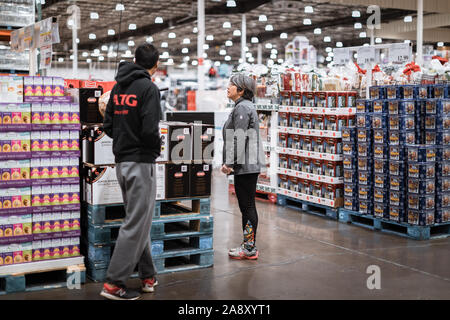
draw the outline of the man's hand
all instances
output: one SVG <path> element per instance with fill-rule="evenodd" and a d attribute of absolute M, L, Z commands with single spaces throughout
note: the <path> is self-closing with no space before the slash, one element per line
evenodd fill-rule
<path fill-rule="evenodd" d="M 231 174 L 232 171 L 233 173 L 233 169 L 225 165 L 223 165 L 221 169 L 222 173 L 227 174 L 227 175 Z"/>

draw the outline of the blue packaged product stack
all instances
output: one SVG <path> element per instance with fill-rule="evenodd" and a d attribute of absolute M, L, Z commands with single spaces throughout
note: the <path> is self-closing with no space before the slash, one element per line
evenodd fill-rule
<path fill-rule="evenodd" d="M 342 132 L 342 136 L 343 142 L 347 147 L 347 152 L 344 152 L 343 158 L 344 180 L 344 208 L 350 210 L 355 211 L 359 211 L 358 190 L 358 172 L 356 152 L 355 146 L 357 142 L 356 136 L 357 128 L 353 127 L 343 127 Z"/>

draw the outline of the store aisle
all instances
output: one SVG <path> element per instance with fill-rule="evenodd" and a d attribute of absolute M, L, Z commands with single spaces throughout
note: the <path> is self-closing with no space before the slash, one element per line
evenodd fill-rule
<path fill-rule="evenodd" d="M 213 268 L 201 269 L 195 271 L 160 275 L 156 293 L 143 295 L 144 299 L 300 299 L 450 299 L 450 239 L 430 241 L 414 241 L 332 221 L 268 203 L 258 201 L 257 206 L 260 218 L 257 240 L 260 256 L 258 261 L 240 261 L 230 260 L 227 255 L 228 248 L 239 245 L 241 241 L 240 214 L 235 197 L 228 194 L 225 176 L 215 171 L 213 179 L 212 209 L 215 221 L 214 234 L 215 264 Z M 103 299 L 99 294 L 102 284 L 88 282 L 79 290 L 61 289 L 3 296 L 0 299 Z M 369 290 L 366 283 L 369 276 L 365 271 L 369 265 L 378 265 L 381 271 L 381 290 Z M 139 280 L 129 280 L 130 287 L 139 287 Z"/>

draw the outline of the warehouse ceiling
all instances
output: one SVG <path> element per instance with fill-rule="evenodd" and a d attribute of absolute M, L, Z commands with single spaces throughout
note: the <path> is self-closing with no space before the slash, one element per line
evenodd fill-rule
<path fill-rule="evenodd" d="M 47 0 L 42 9 L 42 17 L 59 16 L 61 43 L 54 46 L 54 60 L 68 62 L 72 53 L 72 31 L 67 25 L 67 21 L 70 16 L 66 9 L 74 3 L 81 8 L 81 28 L 78 32 L 79 61 L 115 61 L 115 54 L 118 50 L 118 60 L 131 58 L 137 45 L 146 41 L 152 41 L 162 53 L 167 52 L 169 57 L 161 60 L 173 59 L 176 66 L 189 58 L 189 64 L 197 58 L 197 35 L 194 31 L 197 24 L 197 1 L 187 0 L 135 0 L 107 1 L 81 0 L 77 1 Z M 209 47 L 205 52 L 208 59 L 224 62 L 227 55 L 230 63 L 237 63 L 240 57 L 240 36 L 233 35 L 234 31 L 241 29 L 242 14 L 246 13 L 247 27 L 247 46 L 256 63 L 258 43 L 251 43 L 251 37 L 257 37 L 263 48 L 262 52 L 264 64 L 269 58 L 273 48 L 277 50 L 275 61 L 284 58 L 284 46 L 297 35 L 305 36 L 318 50 L 318 55 L 327 56 L 326 47 L 335 48 L 337 42 L 342 42 L 343 46 L 355 46 L 370 42 L 369 33 L 365 26 L 369 15 L 366 6 L 342 4 L 335 1 L 314 0 L 302 1 L 236 0 L 236 7 L 227 7 L 227 0 L 205 0 L 206 26 L 205 36 L 212 35 L 214 40 L 204 40 Z M 381 23 L 400 21 L 407 15 L 416 16 L 414 11 L 391 8 L 381 10 Z M 117 3 L 124 4 L 125 11 L 115 11 Z M 397 42 L 400 40 L 382 38 L 383 43 Z M 359 11 L 361 17 L 352 17 L 352 11 Z M 268 17 L 266 22 L 258 21 L 261 15 Z M 232 28 L 223 28 L 224 22 L 230 22 Z M 280 39 L 280 33 L 287 33 L 288 39 Z M 304 12 L 307 6 L 313 7 L 313 12 Z M 161 17 L 164 23 L 155 23 L 156 17 Z M 357 22 L 362 24 L 362 29 L 354 29 Z M 266 25 L 271 25 L 274 31 L 266 31 Z M 321 34 L 313 33 L 316 28 L 321 28 Z M 304 19 L 311 19 L 311 24 L 304 24 Z M 331 38 L 331 42 L 323 42 L 326 36 Z M 169 38 L 169 33 L 175 33 L 176 38 Z M 225 46 L 226 41 L 231 41 L 233 46 Z M 114 30 L 114 35 L 107 35 L 110 29 Z M 360 37 L 360 32 L 366 32 L 366 37 Z M 135 24 L 135 29 L 130 30 L 130 24 Z M 162 47 L 163 42 L 167 42 L 167 47 Z"/>

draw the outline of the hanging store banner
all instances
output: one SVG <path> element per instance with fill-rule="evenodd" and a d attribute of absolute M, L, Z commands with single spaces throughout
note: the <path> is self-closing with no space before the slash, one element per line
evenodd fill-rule
<path fill-rule="evenodd" d="M 47 69 L 51 68 L 52 56 L 52 45 L 47 46 L 41 47 L 40 54 L 40 68 L 43 69 Z"/>
<path fill-rule="evenodd" d="M 395 43 L 390 46 L 389 51 L 389 62 L 395 63 L 399 63 L 399 64 L 411 61 L 412 59 L 412 47 L 410 43 Z"/>
<path fill-rule="evenodd" d="M 43 47 L 47 47 L 60 42 L 59 31 L 59 25 L 56 18 L 50 16 L 50 18 L 40 21 L 32 25 L 16 30 L 11 33 L 11 48 L 13 51 L 20 52 L 26 49 L 35 49 Z"/>

